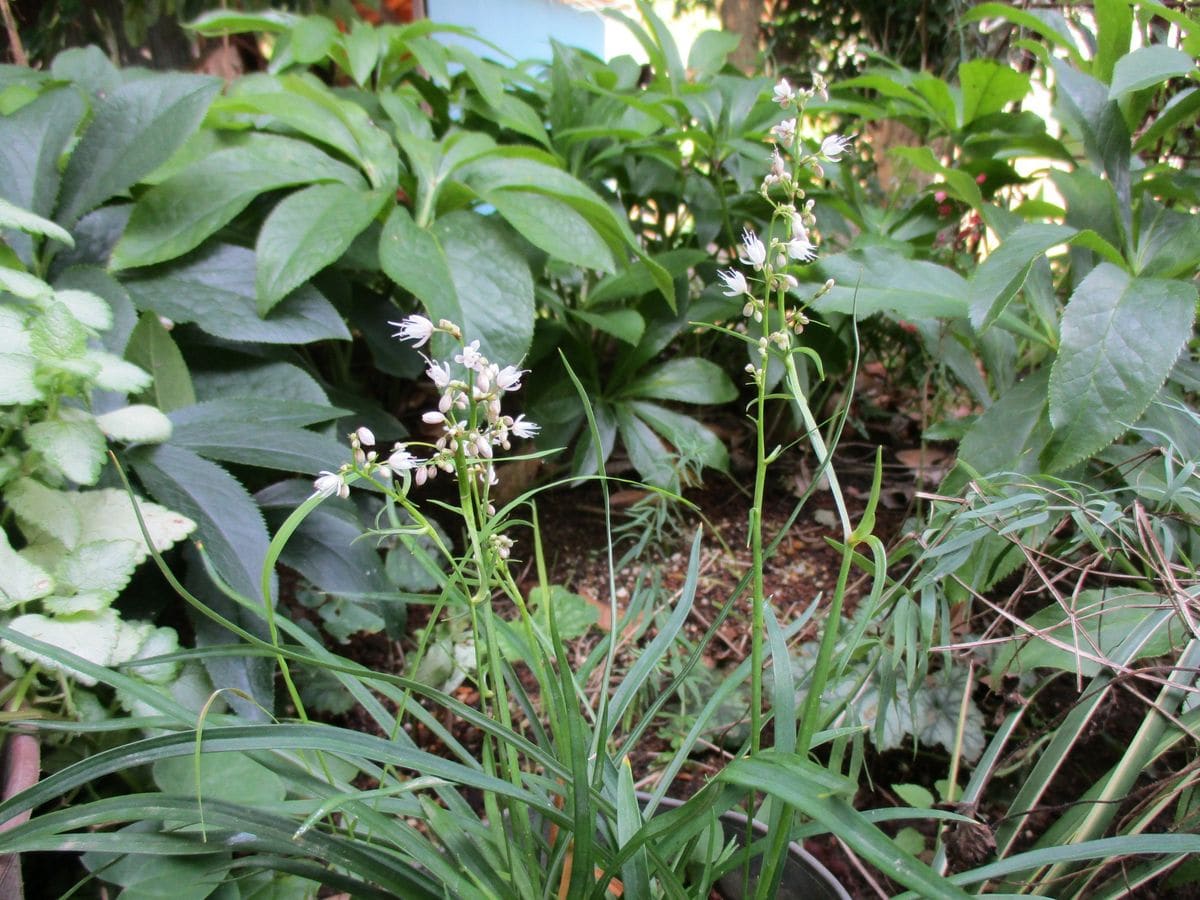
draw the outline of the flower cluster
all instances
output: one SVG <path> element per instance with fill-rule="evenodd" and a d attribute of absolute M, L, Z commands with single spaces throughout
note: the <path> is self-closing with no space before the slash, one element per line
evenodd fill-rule
<path fill-rule="evenodd" d="M 853 138 L 834 134 L 824 138 L 812 153 L 804 149 L 797 130 L 806 104 L 815 96 L 828 97 L 826 84 L 819 75 L 814 75 L 812 89 L 798 91 L 784 78 L 774 87 L 773 100 L 790 116 L 773 127 L 768 135 L 773 144 L 769 170 L 762 183 L 760 194 L 772 205 L 773 213 L 766 241 L 749 227 L 743 231 L 738 262 L 755 273 L 749 276 L 736 268 L 719 271 L 724 295 L 741 301 L 743 317 L 753 322 L 762 335 L 756 342 L 760 361 L 765 359 L 772 344 L 785 354 L 791 346 L 792 335 L 801 333 L 809 320 L 801 310 L 785 307 L 784 296 L 800 287 L 789 267 L 813 262 L 817 258 L 816 221 L 812 199 L 807 199 L 797 176 L 801 169 L 808 167 L 820 178 L 822 161 L 838 161 L 849 151 Z M 762 364 L 750 364 L 746 369 L 756 378 L 762 377 Z M 813 300 L 834 287 L 831 280 L 819 288 Z M 778 298 L 778 311 L 771 308 L 772 298 Z"/>
<path fill-rule="evenodd" d="M 428 425 L 441 425 L 441 433 L 432 444 L 425 445 L 430 452 L 423 458 L 414 454 L 409 443 L 395 443 L 385 460 L 374 448 L 375 436 L 364 426 L 349 436 L 354 462 L 343 467 L 338 473 L 323 472 L 314 484 L 316 491 L 324 496 L 349 494 L 345 476 L 352 470 L 385 478 L 410 477 L 419 487 L 440 472 L 453 473 L 463 471 L 484 485 L 495 485 L 494 448 L 511 449 L 511 438 L 533 438 L 540 428 L 520 415 L 513 417 L 502 413 L 502 396 L 520 389 L 525 371 L 511 365 L 502 367 L 489 361 L 480 351 L 480 342 L 476 340 L 463 345 L 452 361 L 437 361 L 426 357 L 426 375 L 439 391 L 438 407 L 423 414 L 422 419 Z M 415 348 L 426 345 L 435 333 L 444 333 L 462 343 L 462 329 L 445 319 L 435 324 L 423 315 L 412 315 L 399 322 L 388 323 L 399 327 L 394 337 L 414 341 Z"/>

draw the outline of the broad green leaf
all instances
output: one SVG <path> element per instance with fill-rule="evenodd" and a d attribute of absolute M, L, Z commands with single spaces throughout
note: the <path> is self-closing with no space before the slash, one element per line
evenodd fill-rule
<path fill-rule="evenodd" d="M 130 338 L 126 353 L 127 359 L 149 373 L 153 379 L 153 385 L 148 396 L 160 410 L 167 412 L 196 403 L 196 399 L 188 368 L 178 347 L 157 314 L 148 311 L 142 314 Z"/>
<path fill-rule="evenodd" d="M 1109 98 L 1106 86 L 1059 59 L 1054 59 L 1053 67 L 1057 81 L 1056 98 L 1056 109 L 1063 123 L 1069 131 L 1082 141 L 1089 161 L 1094 168 L 1107 174 L 1118 197 L 1129 203 L 1129 167 L 1131 147 L 1129 130 L 1117 104 Z"/>
<path fill-rule="evenodd" d="M 294 25 L 291 32 L 290 50 L 298 63 L 307 65 L 321 61 L 328 53 L 339 35 L 337 28 L 331 19 L 320 15 L 308 15 Z"/>
<path fill-rule="evenodd" d="M 1195 71 L 1195 63 L 1190 55 L 1181 50 L 1163 45 L 1155 45 L 1136 49 L 1117 60 L 1112 72 L 1112 80 L 1108 93 L 1108 98 L 1114 100 L 1136 91 L 1155 86 L 1172 77 L 1185 76 Z"/>
<path fill-rule="evenodd" d="M 207 424 L 223 425 L 239 422 L 253 422 L 260 425 L 296 429 L 332 420 L 347 414 L 347 410 L 323 404 L 287 399 L 286 391 L 276 394 L 269 385 L 263 384 L 261 396 L 231 397 L 207 401 L 172 411 L 172 420 L 181 425 L 200 429 Z"/>
<path fill-rule="evenodd" d="M 35 380 L 36 360 L 32 355 L 21 353 L 0 353 L 0 405 L 21 405 L 34 403 L 41 399 L 42 393 Z"/>
<path fill-rule="evenodd" d="M 0 291 L 6 291 L 22 299 L 43 301 L 50 297 L 52 290 L 46 282 L 31 274 L 7 267 L 0 267 Z"/>
<path fill-rule="evenodd" d="M 552 196 L 535 192 L 509 189 L 483 193 L 480 198 L 494 206 L 499 214 L 530 242 L 553 257 L 586 268 L 603 272 L 612 272 L 616 266 L 612 251 L 584 216 L 567 203 Z"/>
<path fill-rule="evenodd" d="M 85 419 L 73 420 L 59 419 L 40 422 L 25 428 L 24 435 L 29 447 L 43 458 L 43 463 L 81 485 L 92 485 L 98 479 L 103 465 L 106 447 L 104 435 L 94 419 L 89 414 Z"/>
<path fill-rule="evenodd" d="M 853 312 L 857 318 L 864 318 L 877 312 L 888 311 L 901 317 L 922 318 L 942 317 L 951 319 L 968 315 L 968 282 L 954 271 L 930 262 L 910 260 L 883 249 L 871 249 L 832 256 L 819 262 L 822 276 L 835 278 L 836 286 L 813 306 L 820 311 Z"/>
<path fill-rule="evenodd" d="M 634 415 L 628 405 L 621 405 L 616 408 L 617 429 L 623 447 L 635 469 L 647 483 L 669 489 L 677 485 L 678 478 L 673 455 L 646 422 Z"/>
<path fill-rule="evenodd" d="M 124 626 L 118 614 L 112 608 L 93 613 L 82 613 L 60 621 L 40 614 L 27 614 L 18 617 L 8 624 L 12 630 L 50 644 L 63 650 L 97 664 L 106 666 L 112 663 Z M 8 640 L 2 640 L 0 647 L 29 663 L 37 663 L 50 670 L 63 672 L 85 686 L 95 686 L 96 679 L 41 653 L 30 651 Z"/>
<path fill-rule="evenodd" d="M 282 777 L 244 754 L 200 754 L 199 782 L 196 777 L 195 760 L 189 757 L 178 757 L 158 760 L 152 767 L 152 775 L 159 788 L 166 793 L 188 797 L 197 797 L 201 803 L 207 800 L 220 800 L 264 806 L 282 801 L 287 793 Z"/>
<path fill-rule="evenodd" d="M 19 207 L 47 219 L 52 218 L 61 180 L 59 161 L 87 109 L 87 104 L 82 93 L 73 86 L 63 86 L 45 91 L 34 100 L 15 112 L 0 117 L 0 195 Z M 28 265 L 32 265 L 32 241 L 23 235 L 14 235 L 9 241 L 20 258 Z"/>
<path fill-rule="evenodd" d="M 89 350 L 84 357 L 94 371 L 93 382 L 94 387 L 123 394 L 129 394 L 142 391 L 151 385 L 151 377 L 140 368 L 112 354 L 102 351 Z"/>
<path fill-rule="evenodd" d="M 222 368 L 208 371 L 192 372 L 199 400 L 212 402 L 231 401 L 239 404 L 246 399 L 261 401 L 265 398 L 299 402 L 327 407 L 329 399 L 321 385 L 309 374 L 294 364 L 283 362 L 271 362 L 249 366 Z"/>
<path fill-rule="evenodd" d="M 1166 278 L 1186 278 L 1200 267 L 1200 219 L 1196 215 L 1161 208 L 1147 199 L 1142 204 L 1141 211 L 1146 218 L 1154 217 L 1138 231 L 1133 264 L 1136 275 Z"/>
<path fill-rule="evenodd" d="M 434 320 L 444 317 L 459 324 L 467 341 L 480 339 L 482 352 L 491 360 L 502 365 L 519 363 L 528 351 L 532 338 L 534 319 L 534 293 L 532 277 L 519 245 L 500 223 L 463 210 L 438 219 L 433 229 L 446 255 L 457 302 L 454 308 L 442 309 L 426 305 Z"/>
<path fill-rule="evenodd" d="M 261 600 L 260 576 L 269 541 L 261 513 L 243 486 L 221 467 L 182 447 L 164 444 L 149 448 L 139 448 L 129 453 L 129 460 L 145 488 L 160 501 L 196 522 L 196 537 L 201 540 L 212 563 L 233 588 L 244 596 Z"/>
<path fill-rule="evenodd" d="M 644 318 L 636 311 L 631 309 L 617 308 L 617 309 L 592 311 L 573 309 L 568 309 L 568 314 L 585 322 L 598 330 L 609 334 L 630 345 L 636 345 L 644 333 L 646 325 Z"/>
<path fill-rule="evenodd" d="M 1035 261 L 1052 247 L 1070 239 L 1077 233 L 1073 227 L 1044 223 L 1032 223 L 1020 226 L 1005 237 L 1000 246 L 989 255 L 973 274 L 968 285 L 971 324 L 980 334 L 993 324 L 1024 284 Z"/>
<path fill-rule="evenodd" d="M 289 344 L 331 339 L 347 340 L 351 337 L 340 315 L 328 300 L 311 285 L 305 285 L 284 300 L 265 317 L 258 315 L 256 304 L 254 253 L 248 249 L 225 244 L 213 244 L 177 263 L 144 276 L 126 279 L 125 284 L 138 307 L 161 315 L 178 323 L 193 322 L 209 334 L 235 341 Z"/>
<path fill-rule="evenodd" d="M 293 13 L 277 10 L 265 10 L 257 12 L 248 12 L 222 9 L 205 12 L 186 27 L 202 35 L 211 37 L 231 34 L 260 31 L 270 33 L 280 33 L 288 31 L 298 23 L 301 17 Z"/>
<path fill-rule="evenodd" d="M 1011 471 L 1029 473 L 1039 471 L 1038 457 L 1049 438 L 1051 430 L 1047 414 L 1048 369 L 1044 366 L 1005 392 L 975 420 L 960 443 L 959 458 L 982 475 Z"/>
<path fill-rule="evenodd" d="M 341 37 L 351 76 L 360 87 L 366 86 L 378 61 L 381 48 L 380 34 L 364 21 L 355 21 L 349 33 Z"/>
<path fill-rule="evenodd" d="M 215 421 L 210 419 L 188 424 L 187 417 L 191 407 L 176 411 L 170 416 L 175 426 L 171 441 L 174 446 L 185 448 L 209 459 L 314 475 L 323 470 L 333 470 L 347 458 L 347 448 L 333 439 L 304 429 L 244 420 Z"/>
<path fill-rule="evenodd" d="M 719 404 L 731 402 L 737 395 L 737 388 L 722 368 L 709 360 L 693 357 L 677 357 L 658 365 L 629 385 L 626 392 L 629 396 L 701 404 Z"/>
<path fill-rule="evenodd" d="M 76 492 L 55 490 L 31 478 L 25 477 L 6 485 L 4 499 L 6 505 L 16 517 L 26 535 L 49 535 L 69 549 L 74 547 L 80 541 L 83 527 L 81 514 L 77 511 L 73 502 Z"/>
<path fill-rule="evenodd" d="M 931 148 L 926 146 L 910 147 L 901 146 L 889 150 L 889 155 L 905 160 L 921 171 L 941 177 L 950 195 L 980 210 L 983 206 L 982 194 L 978 185 L 970 174 L 963 170 L 943 165 L 934 154 Z"/>
<path fill-rule="evenodd" d="M 1039 17 L 1035 12 L 1006 3 L 998 2 L 985 2 L 976 5 L 965 12 L 961 19 L 963 23 L 975 22 L 990 18 L 999 18 L 1011 22 L 1035 33 L 1066 51 L 1077 66 L 1087 65 L 1077 47 L 1074 39 L 1061 17 L 1050 19 Z"/>
<path fill-rule="evenodd" d="M 1097 45 L 1092 64 L 1092 74 L 1099 80 L 1107 84 L 1112 80 L 1114 65 L 1123 57 L 1129 54 L 1133 28 L 1133 12 L 1130 0 L 1096 0 L 1094 5 Z"/>
<path fill-rule="evenodd" d="M 962 114 L 961 125 L 965 126 L 979 118 L 1001 111 L 1006 104 L 1023 99 L 1029 91 L 1030 83 L 1029 75 L 997 62 L 985 59 L 976 59 L 963 63 L 957 70 L 962 92 Z"/>
<path fill-rule="evenodd" d="M 1060 349 L 1053 366 L 1049 387 L 1050 418 L 1056 433 L 1043 461 L 1051 473 L 1093 455 L 1127 430 L 1140 417 L 1165 380 L 1192 331 L 1198 290 L 1186 282 L 1133 277 L 1109 263 L 1101 263 L 1077 286 L 1063 314 Z"/>
<path fill-rule="evenodd" d="M 358 235 L 369 225 L 388 198 L 384 192 L 367 193 L 334 183 L 314 185 L 293 193 L 277 204 L 263 224 L 256 245 L 257 268 L 256 283 L 258 312 L 264 316 L 286 296 L 315 274 L 341 257 Z"/>
<path fill-rule="evenodd" d="M 641 296 L 656 289 L 656 281 L 646 261 L 636 261 L 621 271 L 602 279 L 588 295 L 587 302 L 589 308 L 611 301 Z M 708 258 L 708 254 L 703 250 L 686 248 L 664 252 L 651 258 L 672 280 L 681 276 L 698 263 Z"/>
<path fill-rule="evenodd" d="M 170 419 L 156 407 L 143 404 L 134 404 L 96 416 L 96 424 L 108 439 L 129 443 L 161 443 L 171 438 L 172 428 Z"/>
<path fill-rule="evenodd" d="M 5 531 L 0 528 L 0 610 L 8 610 L 20 604 L 29 602 L 46 596 L 53 592 L 56 586 L 54 580 L 48 572 L 12 549 Z"/>
<path fill-rule="evenodd" d="M 1176 128 L 1190 128 L 1200 116 L 1200 88 L 1185 88 L 1174 94 L 1146 128 L 1139 135 L 1134 145 L 1134 150 L 1140 152 L 1153 148 Z"/>
<path fill-rule="evenodd" d="M 124 286 L 105 270 L 94 265 L 73 265 L 60 271 L 53 280 L 57 292 L 68 290 L 86 292 L 102 299 L 110 312 L 110 325 L 100 334 L 100 340 L 105 350 L 119 356 L 123 355 L 130 336 L 137 322 L 137 313 L 132 300 Z"/>
<path fill-rule="evenodd" d="M 113 311 L 104 299 L 88 291 L 67 288 L 55 290 L 55 301 L 64 305 L 71 314 L 82 324 L 96 332 L 106 331 L 113 326 Z"/>
<path fill-rule="evenodd" d="M 697 463 L 721 471 L 727 471 L 729 463 L 727 449 L 714 432 L 692 417 L 643 401 L 634 401 L 629 404 L 630 410 L 642 421 L 649 424 L 657 433 L 667 440 L 681 461 L 693 464 Z"/>
<path fill-rule="evenodd" d="M 241 137 L 236 145 L 219 150 L 150 189 L 137 202 L 123 236 L 113 252 L 111 267 L 115 270 L 157 263 L 176 258 L 191 250 L 234 219 L 257 195 L 280 188 L 315 182 L 335 182 L 354 188 L 363 187 L 363 180 L 357 171 L 304 141 L 269 134 L 253 133 Z"/>
<path fill-rule="evenodd" d="M 405 207 L 397 205 L 389 215 L 380 237 L 379 253 L 381 266 L 390 279 L 416 297 L 429 310 L 456 310 L 458 301 L 446 256 L 437 237 L 430 231 L 417 225 Z"/>
<path fill-rule="evenodd" d="M 714 75 L 722 69 L 729 54 L 734 51 L 742 39 L 740 35 L 722 31 L 709 30 L 699 34 L 689 50 L 687 69 L 707 75 Z"/>
<path fill-rule="evenodd" d="M 91 122 L 73 153 L 63 176 L 58 221 L 70 225 L 104 201 L 125 191 L 168 159 L 200 123 L 209 104 L 220 88 L 219 80 L 189 74 L 163 73 L 127 81 L 98 103 Z"/>

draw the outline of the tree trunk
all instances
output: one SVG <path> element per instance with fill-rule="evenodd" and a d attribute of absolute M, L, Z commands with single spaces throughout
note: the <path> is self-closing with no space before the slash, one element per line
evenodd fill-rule
<path fill-rule="evenodd" d="M 719 15 L 723 31 L 740 35 L 742 41 L 729 58 L 733 64 L 744 71 L 752 71 L 756 67 L 760 46 L 760 32 L 765 0 L 721 0 L 719 7 Z"/>

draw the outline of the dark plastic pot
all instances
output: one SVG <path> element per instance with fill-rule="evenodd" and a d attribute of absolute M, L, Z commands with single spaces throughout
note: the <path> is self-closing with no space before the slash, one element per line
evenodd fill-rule
<path fill-rule="evenodd" d="M 775 900 L 852 900 L 851 896 L 829 870 L 799 843 L 791 842 L 788 846 L 788 855 Z M 722 815 L 721 820 L 727 840 L 739 840 L 745 839 L 747 816 L 732 810 Z M 727 900 L 744 900 L 742 872 L 738 871 L 727 875 L 717 883 L 717 890 Z M 659 806 L 676 808 L 682 805 L 683 801 L 667 797 L 661 800 Z M 752 827 L 759 836 L 765 835 L 769 828 L 763 823 L 755 819 Z M 760 860 L 755 860 L 751 865 L 752 885 L 760 867 Z"/>

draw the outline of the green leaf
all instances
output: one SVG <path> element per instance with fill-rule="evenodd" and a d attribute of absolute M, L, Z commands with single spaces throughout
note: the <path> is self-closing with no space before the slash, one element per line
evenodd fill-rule
<path fill-rule="evenodd" d="M 87 415 L 86 419 L 76 420 L 59 419 L 40 422 L 25 428 L 24 435 L 29 447 L 43 457 L 43 462 L 80 485 L 93 485 L 99 477 L 104 461 L 106 446 L 104 435 L 91 415 Z"/>
<path fill-rule="evenodd" d="M 519 245 L 500 223 L 470 212 L 460 211 L 438 219 L 433 229 L 445 253 L 456 297 L 455 307 L 444 309 L 426 305 L 432 319 L 447 318 L 461 326 L 465 340 L 481 340 L 481 351 L 491 360 L 502 365 L 519 363 L 528 351 L 532 339 L 534 319 L 534 293 L 532 277 Z"/>
<path fill-rule="evenodd" d="M 1155 45 L 1136 49 L 1116 61 L 1108 94 L 1109 100 L 1115 100 L 1136 91 L 1155 86 L 1172 77 L 1186 76 L 1195 71 L 1195 63 L 1190 55 L 1181 50 L 1163 45 Z"/>
<path fill-rule="evenodd" d="M 1029 75 L 997 62 L 985 59 L 967 61 L 959 67 L 958 74 L 962 92 L 962 113 L 961 126 L 965 126 L 979 118 L 1001 111 L 1006 104 L 1023 99 L 1029 91 L 1030 83 Z"/>
<path fill-rule="evenodd" d="M 158 408 L 165 412 L 194 404 L 196 399 L 188 368 L 178 347 L 158 316 L 152 312 L 145 312 L 140 317 L 137 325 L 131 335 L 126 351 L 126 359 L 148 372 L 154 380 L 149 397 Z"/>
<path fill-rule="evenodd" d="M 73 247 L 75 242 L 68 232 L 53 222 L 14 204 L 0 198 L 0 229 L 11 229 L 47 237 Z"/>
<path fill-rule="evenodd" d="M 96 417 L 96 424 L 108 439 L 128 443 L 161 443 L 171 438 L 172 428 L 170 419 L 156 407 L 143 404 L 136 404 L 110 411 Z"/>
<path fill-rule="evenodd" d="M 416 224 L 406 208 L 397 204 L 389 215 L 380 237 L 379 253 L 381 265 L 385 273 L 397 284 L 414 295 L 429 310 L 456 310 L 458 301 L 446 256 L 437 237 L 432 233 Z"/>
<path fill-rule="evenodd" d="M 222 468 L 185 448 L 164 444 L 149 448 L 138 448 L 129 454 L 130 462 L 146 489 L 160 501 L 196 522 L 197 533 L 215 567 L 235 590 L 247 597 L 260 599 L 260 577 L 269 539 L 261 514 L 244 487 Z"/>
<path fill-rule="evenodd" d="M 190 407 L 174 411 L 170 416 L 174 426 L 172 444 L 192 451 L 210 459 L 314 475 L 323 470 L 334 470 L 347 458 L 347 448 L 334 439 L 304 429 L 244 420 L 216 420 L 206 417 L 189 423 L 189 413 L 200 407 Z"/>
<path fill-rule="evenodd" d="M 694 357 L 679 357 L 667 361 L 655 367 L 632 383 L 625 391 L 629 396 L 701 404 L 719 404 L 731 402 L 737 395 L 737 389 L 722 367 L 708 360 Z"/>
<path fill-rule="evenodd" d="M 722 31 L 709 30 L 699 34 L 689 50 L 687 69 L 707 75 L 715 75 L 723 68 L 729 54 L 734 51 L 742 39 L 740 35 Z"/>
<path fill-rule="evenodd" d="M 668 489 L 677 486 L 678 478 L 673 456 L 648 424 L 634 414 L 626 404 L 616 407 L 617 429 L 622 445 L 635 469 L 647 483 Z"/>
<path fill-rule="evenodd" d="M 55 588 L 55 582 L 49 573 L 13 550 L 5 531 L 0 528 L 0 610 L 8 610 L 20 604 L 29 602 L 51 594 Z"/>
<path fill-rule="evenodd" d="M 216 404 L 226 400 L 240 405 L 245 400 L 279 399 L 317 405 L 328 409 L 329 399 L 321 385 L 310 375 L 298 366 L 285 362 L 269 362 L 254 365 L 231 367 L 193 373 L 198 399 Z"/>
<path fill-rule="evenodd" d="M 1120 436 L 1140 417 L 1165 380 L 1192 332 L 1197 294 L 1195 286 L 1179 281 L 1132 277 L 1110 263 L 1101 263 L 1076 287 L 1063 315 L 1059 353 L 1053 365 L 1049 388 L 1050 418 L 1056 432 L 1044 460 L 1048 472 L 1056 471 L 1091 456 Z"/>
<path fill-rule="evenodd" d="M 93 386 L 100 389 L 125 394 L 129 394 L 147 389 L 151 383 L 150 375 L 138 367 L 112 354 L 102 351 L 89 350 L 85 356 L 85 360 L 94 367 Z"/>
<path fill-rule="evenodd" d="M 127 584 L 137 566 L 146 555 L 139 542 L 127 540 L 101 540 L 80 544 L 61 560 L 56 571 L 59 592 L 69 589 L 78 592 L 97 592 L 111 602 Z"/>
<path fill-rule="evenodd" d="M 362 87 L 367 85 L 379 57 L 381 46 L 379 33 L 364 21 L 354 21 L 350 31 L 341 38 L 349 66 L 349 71 L 356 84 Z"/>
<path fill-rule="evenodd" d="M 1076 229 L 1065 226 L 1046 223 L 1033 223 L 1020 226 L 1006 236 L 1000 246 L 989 255 L 973 274 L 968 285 L 971 324 L 979 334 L 992 325 L 1024 284 L 1036 260 L 1050 248 L 1068 240 L 1076 234 Z"/>
<path fill-rule="evenodd" d="M 646 325 L 644 318 L 636 310 L 619 308 L 610 310 L 594 311 L 568 309 L 568 314 L 583 321 L 600 331 L 607 333 L 635 347 L 644 333 Z"/>
<path fill-rule="evenodd" d="M 508 189 L 483 193 L 480 198 L 493 205 L 501 216 L 530 242 L 553 257 L 586 268 L 603 272 L 614 272 L 616 264 L 612 251 L 586 218 L 567 203 L 552 196 L 535 192 Z"/>
<path fill-rule="evenodd" d="M 636 401 L 629 404 L 630 410 L 642 421 L 649 424 L 657 433 L 669 441 L 677 456 L 685 462 L 696 463 L 722 471 L 728 471 L 728 456 L 725 446 L 713 432 L 696 419 L 647 402 Z"/>
<path fill-rule="evenodd" d="M 258 31 L 269 33 L 280 33 L 288 31 L 298 23 L 301 17 L 293 13 L 275 10 L 265 10 L 257 12 L 247 12 L 221 9 L 205 12 L 186 27 L 204 36 L 219 36 L 230 34 Z"/>
<path fill-rule="evenodd" d="M 960 444 L 959 458 L 984 476 L 1004 471 L 1030 473 L 1039 471 L 1038 457 L 1050 436 L 1051 430 L 1046 410 L 1049 370 L 1044 366 L 1007 391 L 975 420 Z"/>
<path fill-rule="evenodd" d="M 168 159 L 199 124 L 209 104 L 220 88 L 220 80 L 190 74 L 162 73 L 127 81 L 98 103 L 91 122 L 73 153 L 63 177 L 58 221 L 70 225 L 107 199 L 125 191 Z"/>
<path fill-rule="evenodd" d="M 264 316 L 286 296 L 315 274 L 341 257 L 358 235 L 369 225 L 389 197 L 385 192 L 365 193 L 334 183 L 314 185 L 293 193 L 277 204 L 263 224 L 256 245 L 257 267 L 256 283 L 258 312 Z"/>
<path fill-rule="evenodd" d="M 1139 153 L 1154 147 L 1163 140 L 1176 128 L 1190 128 L 1200 116 L 1200 88 L 1185 88 L 1174 94 L 1146 128 L 1138 136 L 1133 149 Z"/>
<path fill-rule="evenodd" d="M 649 262 L 656 264 L 673 279 L 681 276 L 698 263 L 709 257 L 704 250 L 684 248 L 656 255 L 649 260 L 635 262 L 619 272 L 602 279 L 587 297 L 588 306 L 592 307 L 612 301 L 641 296 L 656 289 L 657 282 L 649 267 Z"/>
<path fill-rule="evenodd" d="M 199 755 L 199 780 L 197 780 L 196 760 L 189 757 L 177 757 L 159 760 L 152 766 L 152 775 L 157 786 L 166 793 L 187 797 L 196 797 L 202 803 L 207 800 L 224 800 L 229 802 L 248 803 L 259 807 L 281 802 L 286 795 L 286 789 L 281 776 L 244 754 L 203 754 Z"/>
<path fill-rule="evenodd" d="M 820 311 L 853 312 L 860 319 L 881 311 L 888 311 L 905 318 L 965 317 L 968 312 L 968 282 L 952 270 L 930 262 L 909 260 L 892 252 L 878 248 L 832 256 L 820 261 L 821 275 L 835 279 L 837 285 L 813 306 Z"/>
<path fill-rule="evenodd" d="M 124 286 L 105 270 L 93 265 L 73 265 L 55 274 L 54 283 L 56 291 L 60 293 L 66 290 L 86 292 L 102 299 L 109 312 L 109 325 L 100 336 L 104 349 L 118 356 L 123 355 L 131 333 L 136 324 L 137 312 L 131 299 Z"/>
<path fill-rule="evenodd" d="M 338 29 L 330 19 L 320 15 L 308 15 L 297 22 L 291 32 L 290 50 L 298 63 L 307 65 L 321 61 L 327 54 L 339 35 Z"/>
<path fill-rule="evenodd" d="M 1133 12 L 1129 0 L 1096 0 L 1095 7 L 1097 45 L 1092 64 L 1092 74 L 1099 80 L 1107 84 L 1111 81 L 1115 64 L 1124 56 L 1129 53 L 1133 23 Z"/>
<path fill-rule="evenodd" d="M 340 315 L 328 300 L 311 285 L 305 285 L 293 293 L 264 317 L 257 313 L 254 254 L 244 248 L 223 244 L 211 244 L 176 264 L 147 275 L 126 279 L 125 284 L 138 307 L 161 315 L 178 323 L 193 322 L 210 334 L 230 340 L 274 344 L 306 343 L 329 339 L 349 340 L 350 335 Z"/>
<path fill-rule="evenodd" d="M 253 133 L 240 137 L 236 145 L 219 150 L 150 189 L 137 200 L 124 235 L 112 253 L 112 270 L 149 265 L 175 258 L 195 248 L 235 218 L 257 195 L 280 188 L 315 182 L 334 182 L 358 189 L 365 183 L 357 171 L 304 141 L 269 134 Z"/>
<path fill-rule="evenodd" d="M 1109 99 L 1106 86 L 1059 59 L 1054 59 L 1053 68 L 1057 79 L 1056 110 L 1068 130 L 1082 141 L 1089 161 L 1094 168 L 1107 174 L 1118 197 L 1129 203 L 1129 166 L 1131 149 L 1130 134 L 1118 105 Z"/>
<path fill-rule="evenodd" d="M 35 379 L 36 361 L 32 355 L 21 353 L 0 353 L 0 405 L 22 405 L 35 403 L 42 398 L 42 392 Z"/>
<path fill-rule="evenodd" d="M 262 384 L 258 396 L 230 397 L 198 403 L 172 412 L 173 420 L 199 429 L 209 422 L 219 427 L 235 422 L 253 422 L 260 425 L 296 429 L 332 420 L 348 414 L 348 410 L 322 404 L 289 399 L 286 384 L 278 392 L 269 384 Z M 227 385 L 222 392 L 231 390 Z"/>
<path fill-rule="evenodd" d="M 121 636 L 123 624 L 118 614 L 112 608 L 93 613 L 82 613 L 63 620 L 53 619 L 40 614 L 27 614 L 18 617 L 8 624 L 12 630 L 50 644 L 97 664 L 107 666 L 111 664 Z M 2 640 L 0 647 L 26 661 L 39 664 L 53 671 L 60 671 L 86 686 L 94 686 L 97 682 L 94 678 L 43 654 L 27 650 L 8 640 Z"/>
<path fill-rule="evenodd" d="M 107 331 L 113 324 L 113 311 L 104 299 L 88 291 L 67 288 L 55 290 L 55 301 L 64 305 L 71 314 L 81 323 L 95 332 Z"/>

